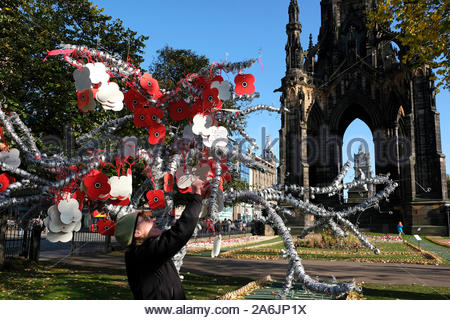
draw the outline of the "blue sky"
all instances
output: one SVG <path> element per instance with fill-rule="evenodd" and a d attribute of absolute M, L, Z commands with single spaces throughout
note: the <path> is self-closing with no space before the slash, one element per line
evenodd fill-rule
<path fill-rule="evenodd" d="M 279 93 L 272 92 L 281 86 L 281 79 L 285 73 L 285 46 L 287 38 L 284 28 L 288 21 L 288 10 L 289 0 L 233 0 L 223 1 L 201 0 L 190 1 L 172 0 L 125 1 L 111 0 L 94 0 L 93 3 L 105 9 L 105 13 L 123 21 L 125 26 L 139 33 L 151 37 L 146 41 L 145 60 L 142 67 L 146 69 L 156 55 L 156 51 L 166 45 L 181 49 L 190 49 L 209 58 L 211 62 L 230 61 L 238 61 L 262 55 L 262 64 L 255 64 L 249 71 L 256 77 L 255 86 L 262 96 L 249 105 L 262 104 L 280 106 Z M 320 25 L 320 0 L 299 0 L 300 14 L 299 18 L 302 25 L 301 43 L 304 49 L 308 48 L 309 34 L 313 34 L 313 40 L 316 44 Z M 266 126 L 266 132 L 274 138 L 278 137 L 278 131 L 280 127 L 280 116 L 267 112 L 261 112 L 248 118 L 248 132 L 261 146 L 261 128 Z M 438 111 L 441 117 L 441 134 L 443 151 L 446 155 L 450 154 L 450 125 L 449 91 L 438 93 L 436 98 Z M 344 160 L 346 160 L 345 147 L 352 138 L 361 137 L 372 141 L 370 130 L 362 121 L 356 120 L 348 128 L 344 137 Z M 352 153 L 356 153 L 359 144 L 352 144 Z M 373 144 L 369 143 L 370 150 L 373 158 Z M 278 156 L 278 144 L 274 151 Z M 450 167 L 447 159 L 447 173 Z"/>

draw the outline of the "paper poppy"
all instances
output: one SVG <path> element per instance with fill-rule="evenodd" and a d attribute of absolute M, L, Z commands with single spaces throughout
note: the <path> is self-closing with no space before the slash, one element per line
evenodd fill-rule
<path fill-rule="evenodd" d="M 95 108 L 95 102 L 92 90 L 90 89 L 89 89 L 77 92 L 77 105 L 79 109 L 82 113 L 92 112 Z"/>
<path fill-rule="evenodd" d="M 136 89 L 133 88 L 128 90 L 129 91 L 124 94 L 124 101 L 126 105 L 126 106 L 130 111 L 134 111 L 137 108 L 142 108 L 147 103 L 147 99 L 139 93 Z"/>
<path fill-rule="evenodd" d="M 251 74 L 238 74 L 235 78 L 234 80 L 235 84 L 235 90 L 236 94 L 241 95 L 246 94 L 250 94 L 254 93 L 255 89 L 254 83 L 255 79 L 253 75 Z"/>
<path fill-rule="evenodd" d="M 78 209 L 83 210 L 83 204 L 85 196 L 86 196 L 83 191 L 79 190 L 77 190 L 72 196 L 72 198 L 78 200 L 78 204 L 79 203 Z"/>
<path fill-rule="evenodd" d="M 196 114 L 203 113 L 204 109 L 203 110 L 202 100 L 199 98 L 195 100 L 194 104 L 191 105 L 190 110 L 190 118 L 194 118 Z"/>
<path fill-rule="evenodd" d="M 98 170 L 93 170 L 83 179 L 83 183 L 87 190 L 87 195 L 89 200 L 105 200 L 109 197 L 109 193 L 112 188 L 108 182 L 108 177 L 103 173 Z"/>
<path fill-rule="evenodd" d="M 219 92 L 217 88 L 208 88 L 203 91 L 203 95 L 202 99 L 203 105 L 204 110 L 208 110 L 215 111 L 220 110 L 222 107 L 222 102 L 219 98 Z"/>
<path fill-rule="evenodd" d="M 112 220 L 100 219 L 97 223 L 97 232 L 105 236 L 114 236 L 115 224 Z"/>
<path fill-rule="evenodd" d="M 222 76 L 218 75 L 214 76 L 211 80 L 211 82 L 218 81 L 218 82 L 222 82 L 224 80 Z"/>
<path fill-rule="evenodd" d="M 4 173 L 0 175 L 0 193 L 3 193 L 8 187 L 10 185 L 10 181 L 8 175 L 5 173 Z"/>
<path fill-rule="evenodd" d="M 164 192 L 168 193 L 173 192 L 173 175 L 169 173 L 168 173 L 164 175 Z"/>
<path fill-rule="evenodd" d="M 202 76 L 199 76 L 194 79 L 192 84 L 194 88 L 200 91 L 203 91 L 204 89 L 208 89 L 210 85 L 210 83 L 206 77 Z"/>
<path fill-rule="evenodd" d="M 148 127 L 155 126 L 159 125 L 158 120 L 159 119 L 160 121 L 163 117 L 163 112 L 162 110 L 155 107 L 151 107 L 147 108 L 136 108 L 134 111 L 134 122 L 135 126 L 140 127 Z"/>
<path fill-rule="evenodd" d="M 172 120 L 176 121 L 180 121 L 185 119 L 190 116 L 190 111 L 187 103 L 183 100 L 178 100 L 180 101 L 173 101 L 169 103 L 169 115 Z"/>
<path fill-rule="evenodd" d="M 190 187 L 182 189 L 179 188 L 178 191 L 181 193 L 192 193 L 192 188 Z"/>
<path fill-rule="evenodd" d="M 149 73 L 145 73 L 141 78 L 140 80 L 140 84 L 145 91 L 151 95 L 154 95 L 160 93 L 160 90 L 159 85 L 157 80 L 152 77 Z"/>
<path fill-rule="evenodd" d="M 155 144 L 160 144 L 164 142 L 165 140 L 165 135 L 166 129 L 164 125 L 159 124 L 159 125 L 154 127 L 150 127 L 148 133 L 149 131 L 149 136 L 148 140 L 150 144 L 154 145 Z"/>
<path fill-rule="evenodd" d="M 166 205 L 166 203 L 164 199 L 164 194 L 162 190 L 152 190 L 148 192 L 147 192 L 146 196 L 149 202 L 148 203 L 149 207 L 153 210 L 161 208 L 164 208 Z"/>

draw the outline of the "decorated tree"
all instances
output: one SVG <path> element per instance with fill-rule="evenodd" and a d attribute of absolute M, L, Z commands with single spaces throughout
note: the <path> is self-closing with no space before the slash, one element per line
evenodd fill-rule
<path fill-rule="evenodd" d="M 39 139 L 43 135 L 53 135 L 62 137 L 65 130 L 71 130 L 74 136 L 78 136 L 78 132 L 83 132 L 108 120 L 119 117 L 121 113 L 93 113 L 89 118 L 71 112 L 77 103 L 71 76 L 74 68 L 68 64 L 62 64 L 55 60 L 47 60 L 43 63 L 47 49 L 55 48 L 61 43 L 70 43 L 97 48 L 106 52 L 115 53 L 135 64 L 141 64 L 143 60 L 144 41 L 149 38 L 139 35 L 134 31 L 124 27 L 120 19 L 115 20 L 87 0 L 70 1 L 56 0 L 2 0 L 0 12 L 0 101 L 5 100 L 8 105 L 8 111 L 17 113 L 26 124 L 34 132 L 38 145 L 44 146 Z"/>
<path fill-rule="evenodd" d="M 208 217 L 214 222 L 223 203 L 245 202 L 262 206 L 267 213 L 267 222 L 277 229 L 285 245 L 281 253 L 289 262 L 285 285 L 279 296 L 285 298 L 294 282 L 299 281 L 309 290 L 337 296 L 345 295 L 354 290 L 361 290 L 353 283 L 324 283 L 313 279 L 306 274 L 290 233 L 280 214 L 293 214 L 293 209 L 316 216 L 316 225 L 304 232 L 327 225 L 339 236 L 344 236 L 343 227 L 356 235 L 362 244 L 378 253 L 379 252 L 349 220 L 350 216 L 375 206 L 395 190 L 396 184 L 386 176 L 378 176 L 343 184 L 343 178 L 350 168 L 348 163 L 330 185 L 325 187 L 304 187 L 293 185 L 275 185 L 260 191 L 238 190 L 223 188 L 232 178 L 227 163 L 237 162 L 260 171 L 266 170 L 255 160 L 254 155 L 245 153 L 228 140 L 229 130 L 242 133 L 243 138 L 254 144 L 254 139 L 248 136 L 240 124 L 243 117 L 260 110 L 271 112 L 290 112 L 270 106 L 256 105 L 241 109 L 222 106 L 235 106 L 237 101 L 251 101 L 257 96 L 254 76 L 244 71 L 256 61 L 213 63 L 194 73 L 185 73 L 169 91 L 160 87 L 158 80 L 129 63 L 102 51 L 75 45 L 62 45 L 59 49 L 48 52 L 50 56 L 61 56 L 74 67 L 73 76 L 77 94 L 77 108 L 73 108 L 72 113 L 80 112 L 87 118 L 98 112 L 127 112 L 124 116 L 104 123 L 81 136 L 75 142 L 87 152 L 71 158 L 63 154 L 45 154 L 39 150 L 29 129 L 16 113 L 0 110 L 0 119 L 5 135 L 5 150 L 0 153 L 1 180 L 0 209 L 16 205 L 28 205 L 30 209 L 21 219 L 25 221 L 35 216 L 44 208 L 47 213 L 44 223 L 48 230 L 48 241 L 69 241 L 81 225 L 81 211 L 84 206 L 92 215 L 103 217 L 91 228 L 104 235 L 113 235 L 115 221 L 128 214 L 142 210 L 145 204 L 151 209 L 160 229 L 169 229 L 173 223 L 174 195 L 190 192 L 190 184 L 198 178 L 211 181 L 211 195 L 205 202 Z M 341 211 L 335 211 L 302 199 L 305 193 L 312 199 L 319 194 L 333 195 L 343 190 L 368 184 L 384 184 L 385 188 L 366 201 Z M 131 124 L 145 131 L 145 141 L 139 137 L 124 137 L 108 150 L 102 149 L 102 141 L 113 135 L 119 136 L 123 127 Z M 179 270 L 186 251 L 184 247 L 173 259 Z M 133 179 L 142 175 L 146 178 L 138 188 L 133 188 Z M 220 236 L 215 241 L 214 256 L 220 252 Z M 8 149 L 9 141 L 15 143 L 17 147 Z M 95 110 L 99 104 L 104 111 Z M 225 79 L 234 78 L 234 84 Z"/>

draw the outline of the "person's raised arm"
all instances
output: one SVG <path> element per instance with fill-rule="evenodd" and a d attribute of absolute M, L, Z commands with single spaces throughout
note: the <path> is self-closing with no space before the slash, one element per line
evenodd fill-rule
<path fill-rule="evenodd" d="M 158 239 L 151 241 L 144 242 L 140 247 L 135 250 L 142 259 L 157 259 L 161 264 L 173 257 L 190 239 L 196 227 L 201 209 L 202 203 L 202 198 L 208 196 L 210 187 L 208 182 L 200 180 L 196 180 L 192 185 L 193 196 L 187 205 L 182 214 L 175 224 L 171 229 L 164 231 Z"/>

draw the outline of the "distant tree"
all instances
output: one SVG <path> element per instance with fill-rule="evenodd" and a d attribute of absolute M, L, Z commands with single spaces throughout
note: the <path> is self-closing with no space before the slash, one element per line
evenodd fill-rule
<path fill-rule="evenodd" d="M 96 126 L 107 120 L 120 116 L 120 113 L 98 111 L 86 116 L 79 112 L 76 106 L 76 92 L 72 75 L 74 68 L 66 63 L 61 63 L 60 58 L 50 58 L 43 62 L 47 51 L 57 48 L 60 43 L 77 44 L 120 55 L 125 61 L 128 55 L 136 66 L 143 62 L 144 41 L 148 38 L 124 27 L 121 20 L 113 20 L 100 9 L 87 0 L 70 1 L 56 0 L 3 0 L 0 13 L 0 101 L 6 100 L 8 111 L 16 111 L 36 135 L 51 134 L 61 136 L 65 125 L 73 128 L 76 133 Z"/>
<path fill-rule="evenodd" d="M 157 78 L 161 88 L 172 90 L 177 87 L 177 82 L 191 73 L 195 73 L 204 67 L 209 66 L 209 59 L 204 55 L 200 55 L 188 49 L 175 49 L 166 45 L 165 47 L 157 51 L 157 56 L 153 61 L 149 67 L 149 71 L 156 80 Z"/>
<path fill-rule="evenodd" d="M 377 8 L 369 12 L 369 26 L 376 27 L 389 38 L 395 40 L 401 48 L 400 53 L 402 62 L 415 66 L 423 64 L 429 64 L 440 78 L 438 84 L 446 89 L 450 89 L 450 71 L 449 32 L 450 26 L 449 9 L 450 3 L 445 0 L 382 0 L 378 2 Z"/>
<path fill-rule="evenodd" d="M 449 193 L 450 191 L 450 175 L 447 175 L 447 189 Z"/>

